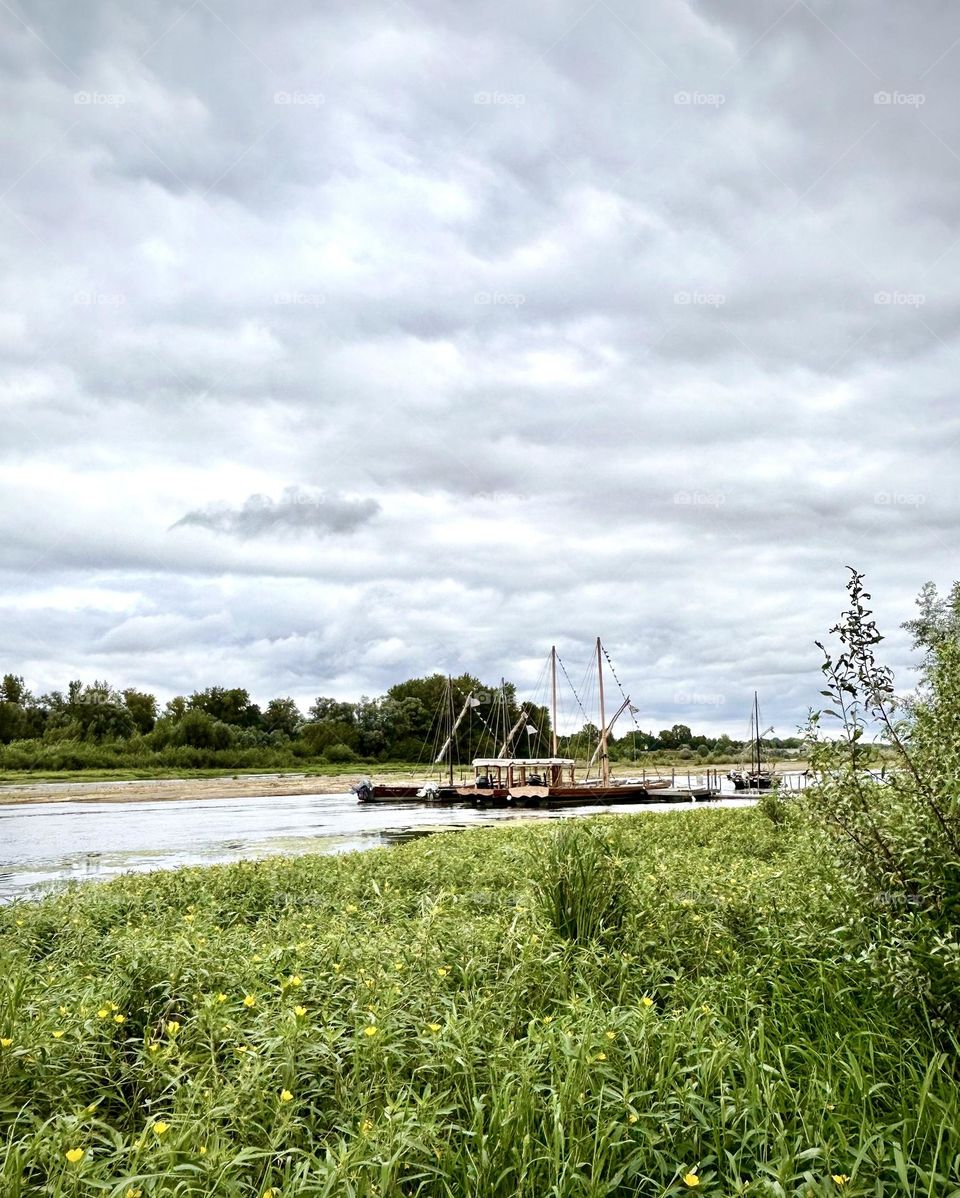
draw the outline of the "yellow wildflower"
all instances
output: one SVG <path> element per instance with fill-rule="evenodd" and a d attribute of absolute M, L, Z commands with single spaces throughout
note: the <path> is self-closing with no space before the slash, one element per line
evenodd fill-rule
<path fill-rule="evenodd" d="M 616 1037 L 616 1032 L 608 1030 L 605 1035 L 608 1040 L 613 1041 Z"/>
<path fill-rule="evenodd" d="M 205 1155 L 207 1151 L 206 1145 L 201 1145 L 198 1150 L 200 1155 Z"/>
<path fill-rule="evenodd" d="M 142 1190 L 138 1189 L 128 1188 L 125 1195 L 125 1198 L 142 1198 Z"/>
<path fill-rule="evenodd" d="M 158 1121 L 153 1126 L 154 1134 L 159 1137 L 163 1136 L 169 1128 L 168 1124 L 162 1121 Z"/>
<path fill-rule="evenodd" d="M 630 1113 L 627 1119 L 628 1123 L 632 1125 L 638 1121 L 638 1117 L 635 1113 Z"/>
<path fill-rule="evenodd" d="M 687 1186 L 692 1188 L 700 1185 L 700 1180 L 696 1173 L 692 1172 L 684 1175 L 683 1180 Z"/>
<path fill-rule="evenodd" d="M 641 1000 L 642 1005 L 649 1008 L 654 1005 L 654 1000 L 647 996 L 643 996 Z"/>
<path fill-rule="evenodd" d="M 849 1176 L 845 1174 L 832 1174 L 832 1179 L 838 1187 L 843 1187 L 849 1180 Z"/>
<path fill-rule="evenodd" d="M 289 980 L 289 985 L 293 987 L 300 987 L 302 984 L 302 978 L 298 975 L 293 975 Z"/>
<path fill-rule="evenodd" d="M 307 1015 L 307 1010 L 303 1005 L 298 1005 L 294 1007 L 294 1012 L 297 1017 L 303 1017 Z"/>
<path fill-rule="evenodd" d="M 85 1150 L 78 1147 L 66 1151 L 65 1155 L 67 1160 L 71 1163 L 74 1164 L 78 1163 L 85 1155 Z"/>
<path fill-rule="evenodd" d="M 110 1012 L 106 1007 L 101 1007 L 97 1012 L 97 1016 L 102 1019 L 105 1019 L 109 1016 Z"/>
<path fill-rule="evenodd" d="M 53 1038 L 58 1040 L 62 1038 L 65 1033 L 61 1030 L 57 1030 L 52 1033 Z"/>
<path fill-rule="evenodd" d="M 334 963 L 333 968 L 334 972 L 338 974 L 342 971 L 343 967 L 340 963 Z"/>
<path fill-rule="evenodd" d="M 364 1034 L 369 1037 L 372 1037 L 376 1035 L 378 1030 L 376 1026 L 371 1025 L 364 1028 Z"/>
<path fill-rule="evenodd" d="M 227 998 L 226 993 L 221 992 L 216 995 L 216 1001 L 221 1004 L 225 1002 Z"/>
<path fill-rule="evenodd" d="M 601 1052 L 596 1055 L 595 1060 L 600 1061 L 605 1061 L 607 1058 L 605 1053 Z"/>
<path fill-rule="evenodd" d="M 446 976 L 450 972 L 448 968 L 440 967 L 437 970 L 438 976 L 442 978 Z"/>
<path fill-rule="evenodd" d="M 160 1046 L 156 1043 L 151 1043 L 149 1046 L 149 1051 L 152 1053 L 156 1053 Z"/>
<path fill-rule="evenodd" d="M 345 912 L 348 914 L 356 913 L 358 909 L 356 905 L 352 904 L 348 904 L 345 909 Z"/>
<path fill-rule="evenodd" d="M 166 1026 L 168 1034 L 173 1038 L 179 1031 L 181 1026 L 179 1022 L 174 1020 L 168 1021 Z"/>
<path fill-rule="evenodd" d="M 441 1030 L 441 1024 L 431 1023 L 427 1025 L 431 1032 L 436 1033 Z"/>
<path fill-rule="evenodd" d="M 285 1103 L 289 1102 L 293 1099 L 293 1095 L 288 1089 L 284 1089 L 281 1091 L 280 1098 L 281 1102 Z"/>
<path fill-rule="evenodd" d="M 114 1022 L 117 1024 L 123 1024 L 125 1021 L 125 1016 L 122 1014 L 115 1014 L 114 1017 Z"/>
<path fill-rule="evenodd" d="M 106 1004 L 110 1011 L 114 1011 L 118 1010 L 117 1004 L 111 1001 Z"/>
<path fill-rule="evenodd" d="M 543 1017 L 542 1021 L 544 1024 L 548 1024 L 553 1021 L 553 1015 L 547 1015 Z"/>
<path fill-rule="evenodd" d="M 13 1042 L 12 1038 L 2 1038 L 0 1041 L 0 1047 L 4 1048 L 8 1048 L 12 1046 Z"/>
<path fill-rule="evenodd" d="M 69 1010 L 66 1006 L 62 1005 L 57 1009 L 61 1015 L 65 1015 L 69 1014 Z"/>
<path fill-rule="evenodd" d="M 368 1132 L 373 1129 L 373 1123 L 368 1119 L 364 1119 L 361 1125 L 361 1131 L 364 1133 Z"/>
<path fill-rule="evenodd" d="M 243 1005 L 247 1007 L 247 1008 L 251 1008 L 255 1006 L 256 1000 L 254 996 L 247 994 L 243 1000 Z"/>

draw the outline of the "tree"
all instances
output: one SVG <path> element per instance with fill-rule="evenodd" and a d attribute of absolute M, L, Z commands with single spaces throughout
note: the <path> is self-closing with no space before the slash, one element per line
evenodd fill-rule
<path fill-rule="evenodd" d="M 350 724 L 354 723 L 355 709 L 353 704 L 322 696 L 317 698 L 309 710 L 309 721 L 317 723 L 335 721 Z"/>
<path fill-rule="evenodd" d="M 29 699 L 29 694 L 26 689 L 23 677 L 18 675 L 5 674 L 0 685 L 0 702 L 7 703 L 23 707 Z"/>
<path fill-rule="evenodd" d="M 303 718 L 293 698 L 286 698 L 276 698 L 270 701 L 263 716 L 263 728 L 269 733 L 278 732 L 290 739 L 294 738 L 303 722 Z"/>
<path fill-rule="evenodd" d="M 227 724 L 239 727 L 261 727 L 262 720 L 260 708 L 250 700 L 249 692 L 242 688 L 227 688 L 215 686 L 189 696 L 188 704 L 191 708 L 205 712 L 213 718 Z"/>
<path fill-rule="evenodd" d="M 130 713 L 137 730 L 142 734 L 146 734 L 152 731 L 156 723 L 158 706 L 155 696 L 132 689 L 128 689 L 123 692 L 124 703 Z"/>

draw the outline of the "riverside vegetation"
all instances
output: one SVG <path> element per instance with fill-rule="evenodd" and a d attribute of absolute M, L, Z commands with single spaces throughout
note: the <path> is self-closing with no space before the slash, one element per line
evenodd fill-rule
<path fill-rule="evenodd" d="M 80 771 L 136 772 L 140 776 L 201 770 L 321 769 L 332 765 L 402 763 L 422 767 L 437 755 L 429 751 L 447 707 L 447 680 L 439 674 L 395 684 L 384 696 L 352 703 L 320 696 L 304 716 L 292 698 L 274 698 L 261 710 L 245 689 L 216 686 L 168 701 L 162 712 L 154 695 L 133 689 L 118 690 L 105 681 L 69 683 L 66 691 L 34 696 L 19 675 L 5 674 L 0 681 L 0 771 L 6 776 L 29 771 L 49 776 Z M 688 725 L 676 724 L 655 734 L 633 729 L 610 741 L 611 761 L 630 763 L 718 764 L 736 760 L 743 742 L 694 734 Z M 457 733 L 454 761 L 498 752 L 497 729 L 515 726 L 520 710 L 512 684 L 490 688 L 466 673 L 452 681 L 460 702 L 469 692 L 479 701 Z M 549 751 L 550 712 L 527 704 L 526 709 L 538 735 L 523 748 L 534 756 Z M 562 754 L 588 756 L 599 738 L 596 727 L 587 723 L 578 733 L 559 739 Z M 767 740 L 770 752 L 795 751 L 801 742 L 796 738 Z"/>
<path fill-rule="evenodd" d="M 0 1134 L 5 1145 L 0 1190 L 8 1198 L 38 1195 L 183 1196 L 478 1196 L 733 1194 L 959 1195 L 960 1109 L 954 1074 L 957 1044 L 949 1025 L 933 1026 L 921 1006 L 878 986 L 874 968 L 839 924 L 858 904 L 856 892 L 814 836 L 791 817 L 777 826 L 758 811 L 696 811 L 447 834 L 344 859 L 303 858 L 127 878 L 4 911 L 0 955 Z"/>
<path fill-rule="evenodd" d="M 958 1091 L 957 760 L 960 755 L 960 604 L 931 598 L 916 634 L 927 655 L 920 688 L 910 706 L 897 708 L 874 654 L 879 640 L 857 575 L 824 676 L 843 734 L 838 741 L 810 728 L 823 787 L 788 800 L 772 795 L 755 809 L 636 814 L 443 834 L 363 855 L 276 860 L 121 879 L 0 910 L 0 1190 L 6 1198 L 103 1194 L 111 1198 L 313 1198 L 662 1196 L 684 1194 L 960 1198 L 960 1095 Z M 882 722 L 899 765 L 892 784 L 864 787 L 860 746 L 872 712 Z"/>

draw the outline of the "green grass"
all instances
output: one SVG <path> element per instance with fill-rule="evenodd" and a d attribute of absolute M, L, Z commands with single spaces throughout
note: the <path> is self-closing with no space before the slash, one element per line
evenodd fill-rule
<path fill-rule="evenodd" d="M 852 900 L 823 850 L 790 824 L 778 832 L 755 811 L 686 811 L 443 834 L 394 848 L 340 858 L 310 857 L 125 878 L 0 911 L 0 1189 L 5 1198 L 45 1195 L 276 1197 L 437 1195 L 446 1198 L 644 1195 L 959 1195 L 960 1121 L 954 1041 L 883 996 L 836 929 Z"/>

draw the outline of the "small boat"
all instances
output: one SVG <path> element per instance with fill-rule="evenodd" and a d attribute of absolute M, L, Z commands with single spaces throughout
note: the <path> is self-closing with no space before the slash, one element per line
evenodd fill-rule
<path fill-rule="evenodd" d="M 728 773 L 727 778 L 732 782 L 736 792 L 755 792 L 772 789 L 775 779 L 775 772 L 763 764 L 762 757 L 762 738 L 765 733 L 761 733 L 758 695 L 755 690 L 753 707 L 751 711 L 749 740 L 751 753 L 749 766 Z"/>
<path fill-rule="evenodd" d="M 372 784 L 369 779 L 364 779 L 351 789 L 361 803 L 394 802 L 415 799 L 420 788 L 419 784 Z"/>
<path fill-rule="evenodd" d="M 506 789 L 495 786 L 487 770 L 475 769 L 475 778 L 472 784 L 454 782 L 454 761 L 457 731 L 468 712 L 480 705 L 472 691 L 468 693 L 458 715 L 454 716 L 454 691 L 452 679 L 448 677 L 442 712 L 438 723 L 446 737 L 434 760 L 434 766 L 446 767 L 447 779 L 409 784 L 374 784 L 366 778 L 352 788 L 360 803 L 383 803 L 412 802 L 422 804 L 461 804 L 473 802 L 478 796 L 492 803 L 506 799 Z M 521 718 L 508 736 L 513 737 L 526 715 L 521 708 Z"/>

